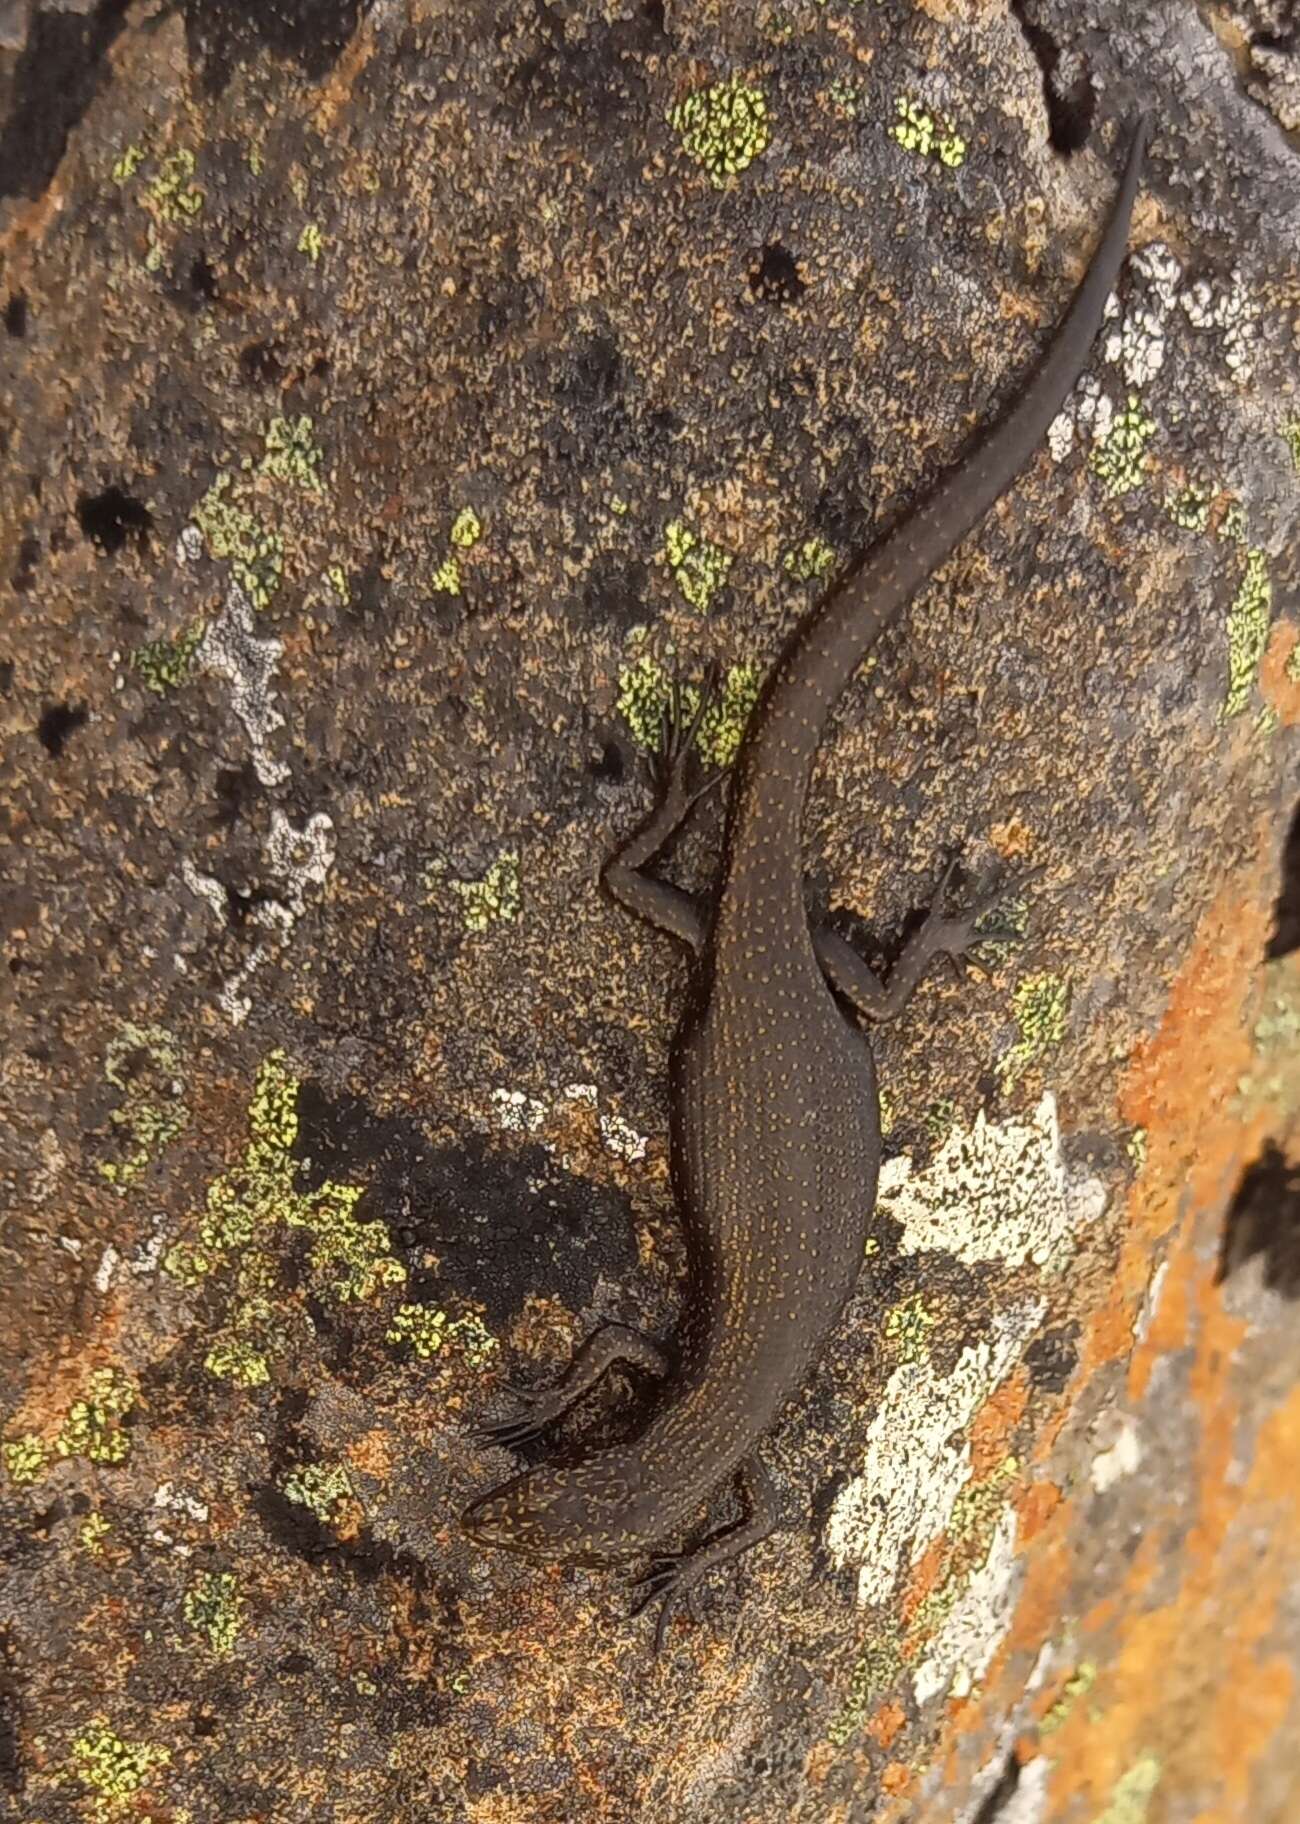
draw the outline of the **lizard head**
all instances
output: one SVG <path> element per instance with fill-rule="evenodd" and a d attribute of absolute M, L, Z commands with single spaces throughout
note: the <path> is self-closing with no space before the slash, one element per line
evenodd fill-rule
<path fill-rule="evenodd" d="M 630 1476 L 610 1458 L 597 1457 L 572 1466 L 541 1466 L 526 1471 L 467 1505 L 461 1516 L 461 1526 L 476 1541 L 540 1559 L 597 1563 L 642 1550 L 637 1527 L 637 1504 Z"/>

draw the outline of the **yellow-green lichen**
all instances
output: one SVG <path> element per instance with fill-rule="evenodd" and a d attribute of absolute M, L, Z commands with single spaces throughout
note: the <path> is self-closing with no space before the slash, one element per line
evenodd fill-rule
<path fill-rule="evenodd" d="M 758 666 L 748 663 L 728 668 L 719 691 L 703 712 L 695 737 L 695 747 L 706 764 L 720 768 L 728 767 L 734 759 L 761 688 L 762 678 Z M 620 669 L 616 707 L 638 745 L 649 752 L 657 751 L 662 744 L 665 720 L 672 706 L 673 687 L 669 676 L 655 660 L 645 655 Z M 688 683 L 681 690 L 681 714 L 687 723 L 694 718 L 700 703 L 700 686 Z"/>
<path fill-rule="evenodd" d="M 783 567 L 797 582 L 804 583 L 823 577 L 834 563 L 834 552 L 832 547 L 819 537 L 814 536 L 807 539 L 786 553 L 783 560 Z"/>
<path fill-rule="evenodd" d="M 452 544 L 462 549 L 469 549 L 481 538 L 483 529 L 481 522 L 471 507 L 465 507 L 457 515 L 452 526 L 450 536 Z"/>
<path fill-rule="evenodd" d="M 968 1559 L 973 1554 L 981 1559 L 985 1556 L 1006 1503 L 1008 1488 L 1019 1473 L 1020 1465 L 1015 1455 L 1007 1455 L 984 1481 L 968 1481 L 958 1493 L 950 1511 L 947 1531 L 950 1539 L 963 1547 Z"/>
<path fill-rule="evenodd" d="M 672 521 L 665 527 L 665 554 L 677 588 L 687 602 L 702 612 L 707 612 L 715 593 L 725 582 L 733 562 L 733 557 L 701 534 L 691 531 L 680 521 Z"/>
<path fill-rule="evenodd" d="M 940 119 L 925 109 L 923 105 L 905 96 L 898 96 L 895 103 L 896 121 L 889 129 L 890 135 L 905 149 L 924 157 L 933 156 L 948 168 L 958 168 L 964 163 L 968 148 L 965 139 L 957 133 L 951 123 Z"/>
<path fill-rule="evenodd" d="M 182 1608 L 186 1621 L 194 1630 L 204 1636 L 214 1654 L 226 1657 L 233 1649 L 242 1627 L 243 1600 L 234 1574 L 229 1572 L 200 1571 L 185 1596 Z"/>
<path fill-rule="evenodd" d="M 1241 1118 L 1251 1120 L 1257 1110 L 1269 1104 L 1278 1104 L 1285 1112 L 1300 1107 L 1300 1075 L 1297 1071 L 1297 1060 L 1300 1056 L 1300 980 L 1289 959 L 1273 959 L 1264 966 L 1262 984 L 1263 1009 L 1253 1027 L 1254 1054 L 1253 1069 L 1237 1078 L 1236 1091 Z"/>
<path fill-rule="evenodd" d="M 1151 1800 L 1160 1782 L 1162 1767 L 1160 1760 L 1152 1754 L 1145 1754 L 1137 1760 L 1112 1787 L 1110 1804 L 1093 1820 L 1093 1824 L 1145 1824 Z"/>
<path fill-rule="evenodd" d="M 648 751 L 655 751 L 660 744 L 664 716 L 671 697 L 670 681 L 662 666 L 646 654 L 620 669 L 616 707 L 639 746 Z"/>
<path fill-rule="evenodd" d="M 135 1800 L 156 1770 L 169 1765 L 171 1752 L 163 1745 L 146 1742 L 128 1742 L 109 1727 L 107 1719 L 101 1716 L 94 1719 L 72 1742 L 71 1755 L 72 1771 L 88 1790 L 91 1800 L 92 1815 L 98 1820 L 111 1819 L 128 1810 L 139 1815 Z"/>
<path fill-rule="evenodd" d="M 909 1362 L 922 1360 L 929 1356 L 929 1336 L 937 1320 L 927 1309 L 921 1296 L 917 1294 L 904 1300 L 889 1311 L 885 1323 L 885 1336 L 893 1347 L 899 1361 Z"/>
<path fill-rule="evenodd" d="M 1247 550 L 1245 572 L 1227 617 L 1228 651 L 1228 687 L 1219 720 L 1225 721 L 1242 713 L 1248 706 L 1268 640 L 1271 621 L 1272 590 L 1265 553 L 1257 548 Z"/>
<path fill-rule="evenodd" d="M 171 638 L 163 637 L 143 644 L 132 651 L 129 662 L 145 687 L 161 696 L 186 682 L 191 672 L 194 656 L 203 638 L 206 623 L 200 618 L 183 632 Z"/>
<path fill-rule="evenodd" d="M 1098 1670 L 1096 1664 L 1090 1661 L 1082 1661 L 1064 1684 L 1061 1697 L 1049 1708 L 1039 1724 L 1039 1734 L 1048 1735 L 1056 1732 L 1064 1724 L 1079 1698 L 1086 1695 L 1096 1681 Z"/>
<path fill-rule="evenodd" d="M 257 609 L 267 609 L 283 578 L 284 548 L 282 537 L 229 497 L 233 476 L 227 470 L 220 473 L 195 508 L 192 517 L 204 537 L 212 557 L 231 563 L 233 577 Z"/>
<path fill-rule="evenodd" d="M 163 160 L 156 175 L 143 191 L 142 202 L 160 221 L 172 223 L 192 220 L 201 212 L 204 200 L 203 190 L 192 182 L 196 167 L 195 154 L 187 148 L 180 148 Z"/>
<path fill-rule="evenodd" d="M 712 184 L 720 188 L 750 165 L 766 148 L 770 139 L 766 99 L 762 91 L 735 79 L 694 92 L 681 100 L 668 113 L 669 124 L 679 136 L 683 151 L 706 171 Z"/>
<path fill-rule="evenodd" d="M 109 1523 L 98 1510 L 93 1510 L 86 1518 L 78 1530 L 78 1539 L 84 1549 L 94 1557 L 99 1557 L 102 1553 L 104 1541 L 111 1529 Z"/>
<path fill-rule="evenodd" d="M 960 1109 L 953 1098 L 939 1098 L 926 1106 L 922 1116 L 922 1123 L 929 1139 L 936 1144 L 941 1142 L 960 1115 Z"/>
<path fill-rule="evenodd" d="M 870 1642 L 859 1658 L 852 1674 L 845 1704 L 827 1731 L 829 1741 L 836 1746 L 842 1746 L 851 1739 L 863 1722 L 873 1701 L 893 1685 L 904 1667 L 897 1646 L 887 1641 Z"/>
<path fill-rule="evenodd" d="M 270 1368 L 266 1356 L 246 1340 L 237 1336 L 228 1336 L 214 1344 L 205 1355 L 204 1367 L 214 1378 L 228 1380 L 239 1387 L 248 1388 L 269 1384 Z"/>
<path fill-rule="evenodd" d="M 1148 462 L 1146 447 L 1156 429 L 1155 421 L 1145 415 L 1137 394 L 1130 394 L 1124 410 L 1116 415 L 1106 435 L 1091 453 L 1090 466 L 1099 479 L 1108 498 L 1117 498 L 1139 487 Z"/>
<path fill-rule="evenodd" d="M 127 184 L 133 177 L 144 161 L 146 156 L 145 147 L 134 142 L 127 145 L 113 165 L 111 173 L 113 181 L 120 186 Z"/>
<path fill-rule="evenodd" d="M 1261 1054 L 1279 1056 L 1300 1055 L 1300 1006 L 1294 998 L 1295 979 L 1278 970 L 1265 970 L 1265 1007 L 1252 1029 L 1253 1042 Z"/>
<path fill-rule="evenodd" d="M 870 91 L 867 83 L 841 78 L 831 84 L 827 93 L 832 106 L 842 118 L 854 121 L 865 119 L 870 109 Z"/>
<path fill-rule="evenodd" d="M 1286 678 L 1292 682 L 1300 682 L 1300 639 L 1296 640 L 1289 655 L 1284 669 Z"/>
<path fill-rule="evenodd" d="M 303 227 L 297 243 L 297 251 L 305 255 L 313 265 L 317 264 L 324 247 L 324 238 L 317 224 L 309 222 Z"/>
<path fill-rule="evenodd" d="M 394 1313 L 385 1339 L 391 1344 L 408 1346 L 419 1359 L 429 1359 L 448 1345 L 457 1346 L 471 1367 L 482 1367 L 500 1345 L 475 1314 L 467 1313 L 453 1320 L 445 1311 L 416 1304 L 403 1304 Z"/>
<path fill-rule="evenodd" d="M 1016 988 L 1013 1001 L 1014 1013 L 1021 1037 L 999 1066 L 1004 1088 L 1010 1088 L 1026 1070 L 1036 1063 L 1063 1039 L 1070 998 L 1070 984 L 1067 976 L 1043 972 L 1025 978 Z"/>
<path fill-rule="evenodd" d="M 461 571 L 459 561 L 453 553 L 435 570 L 431 585 L 435 592 L 459 597 L 462 592 Z"/>
<path fill-rule="evenodd" d="M 0 1446 L 0 1458 L 11 1481 L 18 1486 L 30 1486 L 39 1480 L 47 1466 L 49 1455 L 46 1445 L 37 1434 L 27 1433 Z"/>
<path fill-rule="evenodd" d="M 100 1465 L 116 1465 L 124 1461 L 130 1453 L 130 1435 L 119 1422 L 136 1405 L 136 1390 L 124 1373 L 116 1368 L 105 1368 L 91 1373 L 84 1396 L 73 1402 L 55 1443 L 56 1452 L 63 1457 L 78 1456 Z"/>
<path fill-rule="evenodd" d="M 1281 426 L 1281 434 L 1287 446 L 1293 468 L 1300 475 L 1300 416 L 1288 420 Z"/>
<path fill-rule="evenodd" d="M 261 473 L 314 493 L 322 490 L 321 468 L 323 453 L 315 439 L 312 418 L 303 413 L 293 420 L 278 415 L 270 420 L 264 435 L 264 452 L 260 467 Z"/>
<path fill-rule="evenodd" d="M 495 923 L 513 922 L 519 915 L 521 904 L 519 858 L 516 852 L 505 852 L 493 863 L 482 877 L 476 880 L 450 880 L 450 888 L 461 900 L 464 929 L 471 934 L 483 934 Z"/>
<path fill-rule="evenodd" d="M 103 1078 L 123 1095 L 123 1103 L 108 1117 L 125 1142 L 125 1156 L 119 1160 L 99 1163 L 100 1174 L 122 1192 L 135 1183 L 152 1160 L 181 1133 L 191 1116 L 183 1097 L 183 1076 L 180 1050 L 173 1036 L 159 1026 L 140 1026 L 124 1020 L 106 1050 Z"/>
<path fill-rule="evenodd" d="M 281 1486 L 287 1499 L 308 1509 L 323 1523 L 328 1523 L 339 1503 L 352 1497 L 354 1491 L 345 1466 L 310 1463 L 290 1472 Z"/>
<path fill-rule="evenodd" d="M 1244 505 L 1240 500 L 1234 498 L 1227 502 L 1220 517 L 1216 530 L 1217 537 L 1224 542 L 1244 544 L 1246 533 L 1246 521 Z"/>
<path fill-rule="evenodd" d="M 1007 1508 L 1008 1487 L 1020 1470 L 1017 1458 L 1008 1455 L 987 1479 L 967 1482 L 957 1494 L 950 1511 L 946 1530 L 949 1551 L 945 1574 L 917 1608 L 910 1622 L 913 1639 L 921 1640 L 939 1630 L 969 1590 L 976 1575 L 988 1562 L 997 1531 Z"/>
<path fill-rule="evenodd" d="M 351 600 L 351 593 L 346 572 L 343 566 L 335 564 L 328 567 L 324 578 L 341 604 L 347 606 Z"/>
<path fill-rule="evenodd" d="M 1170 518 L 1182 529 L 1197 533 L 1203 532 L 1209 523 L 1211 493 L 1209 489 L 1197 483 L 1189 483 L 1169 496 L 1166 503 L 1166 509 Z"/>
<path fill-rule="evenodd" d="M 728 668 L 719 693 L 703 712 L 696 738 L 696 746 L 706 762 L 717 768 L 726 768 L 733 762 L 760 692 L 762 678 L 758 665 L 748 663 Z M 691 711 L 699 700 L 695 691 Z"/>
<path fill-rule="evenodd" d="M 361 1222 L 355 1212 L 365 1190 L 329 1180 L 311 1192 L 298 1187 L 299 1163 L 291 1153 L 297 1139 L 300 1081 L 287 1069 L 283 1052 L 275 1051 L 260 1066 L 247 1114 L 249 1137 L 242 1163 L 219 1175 L 208 1187 L 196 1241 L 172 1248 L 164 1260 L 165 1271 L 185 1285 L 195 1286 L 218 1272 L 228 1276 L 225 1322 L 209 1348 L 206 1365 L 211 1374 L 243 1386 L 263 1385 L 269 1375 L 267 1360 L 283 1342 L 283 1315 L 273 1302 L 277 1281 L 274 1253 L 285 1230 L 305 1230 L 310 1237 L 309 1264 L 316 1292 L 342 1303 L 371 1299 L 380 1289 L 403 1282 L 406 1268 L 392 1254 L 388 1230 L 381 1221 Z"/>
<path fill-rule="evenodd" d="M 1139 1172 L 1144 1168 L 1147 1157 L 1147 1130 L 1140 1126 L 1134 1128 L 1126 1143 L 1126 1153 Z"/>

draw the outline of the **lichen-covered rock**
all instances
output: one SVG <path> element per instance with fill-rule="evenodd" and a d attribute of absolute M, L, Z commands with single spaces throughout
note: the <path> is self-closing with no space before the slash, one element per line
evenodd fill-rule
<path fill-rule="evenodd" d="M 1297 58 L 1272 1 L 1151 18 L 1100 0 L 1005 11 L 808 0 L 769 6 L 324 0 L 34 0 L 0 6 L 0 994 L 0 1792 L 31 1820 L 535 1824 L 1136 1824 L 1289 1818 L 1300 1756 L 1300 837 L 1293 836 L 1300 723 L 1298 198 L 1290 149 Z M 807 824 L 812 900 L 888 952 L 951 849 L 1025 877 L 974 972 L 927 980 L 905 1021 L 877 1035 L 890 1149 L 859 1291 L 804 1393 L 766 1445 L 787 1524 L 709 1586 L 656 1663 L 618 1572 L 542 1567 L 473 1547 L 455 1517 L 507 1464 L 473 1439 L 507 1379 L 545 1380 L 601 1317 L 671 1332 L 683 1263 L 665 1150 L 665 1056 L 686 987 L 683 960 L 600 896 L 599 861 L 645 806 L 640 770 L 676 681 L 689 705 L 710 660 L 724 684 L 701 745 L 725 767 L 784 631 L 1020 383 L 1064 307 L 1111 197 L 1120 129 L 1140 98 L 1156 119 L 1130 259 L 1093 361 L 1027 475 L 868 660 L 826 736 Z M 707 892 L 723 794 L 705 800 L 673 866 Z M 605 1436 L 634 1421 L 637 1389 L 610 1386 L 571 1430 Z"/>

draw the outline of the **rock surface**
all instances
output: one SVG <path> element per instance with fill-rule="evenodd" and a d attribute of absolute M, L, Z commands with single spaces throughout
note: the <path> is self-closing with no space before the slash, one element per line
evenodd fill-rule
<path fill-rule="evenodd" d="M 0 7 L 0 909 L 3 913 L 0 1784 L 23 1818 L 731 1824 L 1284 1824 L 1300 1806 L 1300 887 L 1297 512 L 1300 501 L 1300 193 L 1293 142 L 1298 52 L 1277 6 L 714 4 L 275 0 L 13 0 Z M 1083 383 L 1027 476 L 917 602 L 846 696 L 820 760 L 806 839 L 812 899 L 882 956 L 929 894 L 944 850 L 1026 874 L 1019 946 L 986 946 L 982 976 L 935 976 L 878 1045 L 891 1148 L 861 1288 L 804 1395 L 766 1446 L 788 1525 L 711 1585 L 656 1663 L 615 1573 L 542 1568 L 470 1547 L 455 1514 L 510 1466 L 469 1432 L 506 1406 L 501 1378 L 544 1379 L 602 1315 L 670 1333 L 683 1264 L 665 1162 L 665 1057 L 686 984 L 683 959 L 601 897 L 598 862 L 645 806 L 638 764 L 672 669 L 731 668 L 721 752 L 779 641 L 831 572 L 951 460 L 1032 365 L 1082 268 L 1111 197 L 1125 120 L 1143 103 L 1157 128 L 1117 308 Z M 707 889 L 721 812 L 706 802 L 673 865 Z M 620 1386 L 573 1426 L 612 1432 L 644 1390 Z"/>

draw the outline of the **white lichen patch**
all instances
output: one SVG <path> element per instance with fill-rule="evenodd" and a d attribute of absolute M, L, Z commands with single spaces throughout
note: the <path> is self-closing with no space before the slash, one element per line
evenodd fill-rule
<path fill-rule="evenodd" d="M 546 1119 L 546 1107 L 544 1103 L 517 1090 L 498 1087 L 490 1092 L 488 1100 L 495 1112 L 498 1125 L 503 1132 L 528 1133 L 536 1132 Z"/>
<path fill-rule="evenodd" d="M 1053 1763 L 1049 1757 L 1041 1755 L 1021 1767 L 1016 1789 L 1007 1802 L 998 1812 L 998 1824 L 1042 1824 L 1042 1820 L 1046 1817 Z"/>
<path fill-rule="evenodd" d="M 1084 375 L 1048 429 L 1047 440 L 1050 456 L 1059 464 L 1068 456 L 1076 440 L 1086 433 L 1094 443 L 1104 442 L 1113 425 L 1115 413 L 1113 402 L 1093 375 Z"/>
<path fill-rule="evenodd" d="M 570 1083 L 549 1103 L 517 1089 L 499 1087 L 490 1092 L 489 1101 L 495 1113 L 496 1123 L 502 1131 L 533 1134 L 539 1132 L 563 1104 L 589 1111 L 594 1118 L 605 1150 L 629 1162 L 638 1162 L 646 1156 L 648 1140 L 618 1113 L 600 1108 L 600 1090 L 595 1083 Z M 570 1165 L 569 1155 L 544 1137 L 542 1143 L 561 1164 Z"/>
<path fill-rule="evenodd" d="M 1057 1271 L 1068 1257 L 1081 1226 L 1094 1221 L 1105 1206 L 1105 1186 L 1095 1177 L 1070 1172 L 1063 1158 L 1055 1097 L 1048 1091 L 1032 1114 L 992 1123 L 981 1110 L 970 1127 L 954 1124 L 930 1165 L 918 1173 L 907 1155 L 884 1162 L 881 1173 L 877 1207 L 904 1228 L 899 1250 L 906 1255 L 941 1250 L 969 1265 L 992 1261 L 1013 1269 L 1030 1263 Z"/>
<path fill-rule="evenodd" d="M 1244 384 L 1253 374 L 1260 310 L 1258 302 L 1251 294 L 1239 269 L 1234 267 L 1225 282 L 1214 284 L 1204 279 L 1197 280 L 1182 293 L 1181 301 L 1185 314 L 1195 328 L 1216 333 L 1224 362 L 1236 381 Z"/>
<path fill-rule="evenodd" d="M 1094 1456 L 1090 1468 L 1090 1480 L 1096 1493 L 1104 1493 L 1138 1469 L 1144 1459 L 1138 1429 L 1131 1417 L 1126 1415 L 1120 1420 L 1118 1432 L 1110 1446 Z"/>
<path fill-rule="evenodd" d="M 278 807 L 272 807 L 270 829 L 264 847 L 266 871 L 278 897 L 256 903 L 248 912 L 248 923 L 260 927 L 266 935 L 255 944 L 239 969 L 227 980 L 218 993 L 218 1002 L 233 1024 L 241 1024 L 252 1008 L 247 989 L 251 978 L 267 957 L 285 945 L 306 907 L 308 896 L 323 887 L 335 859 L 336 839 L 332 820 L 325 813 L 315 813 L 299 831 Z M 225 893 L 219 882 L 200 873 L 187 856 L 181 866 L 182 879 L 191 892 L 204 900 L 218 917 L 225 918 Z"/>
<path fill-rule="evenodd" d="M 1013 1617 L 1017 1566 L 1015 1547 L 1017 1525 L 1015 1513 L 1008 1508 L 1000 1517 L 985 1562 L 976 1569 L 913 1673 L 913 1692 L 920 1706 L 939 1695 L 967 1696 L 983 1676 Z"/>
<path fill-rule="evenodd" d="M 985 1401 L 1008 1374 L 1047 1307 L 1037 1299 L 1000 1312 L 993 1321 L 991 1336 L 965 1348 L 951 1372 L 940 1375 L 928 1358 L 902 1362 L 891 1375 L 869 1427 L 863 1469 L 840 1492 L 826 1524 L 826 1546 L 837 1566 L 858 1565 L 858 1601 L 864 1605 L 886 1602 L 901 1572 L 912 1566 L 947 1525 L 957 1498 L 971 1476 L 971 1448 L 963 1435 Z"/>
<path fill-rule="evenodd" d="M 1168 1260 L 1159 1263 L 1151 1275 L 1141 1307 L 1134 1322 L 1133 1329 L 1135 1340 L 1140 1343 L 1144 1341 L 1156 1313 L 1168 1269 Z"/>
<path fill-rule="evenodd" d="M 272 735 L 285 723 L 274 701 L 273 680 L 283 649 L 281 640 L 256 634 L 257 619 L 251 602 L 236 582 L 228 587 L 221 612 L 207 628 L 196 652 L 196 662 L 230 680 L 233 708 L 249 739 L 255 772 L 262 785 L 277 785 L 289 775 L 289 766 L 273 757 L 270 745 Z"/>
<path fill-rule="evenodd" d="M 1104 360 L 1120 367 L 1128 391 L 1142 391 L 1163 368 L 1168 350 L 1168 320 L 1176 304 L 1177 286 L 1183 269 L 1166 244 L 1155 242 L 1135 253 L 1128 262 L 1128 282 L 1125 288 L 1126 302 L 1122 311 L 1114 294 L 1108 304 L 1108 325 L 1103 342 Z"/>

